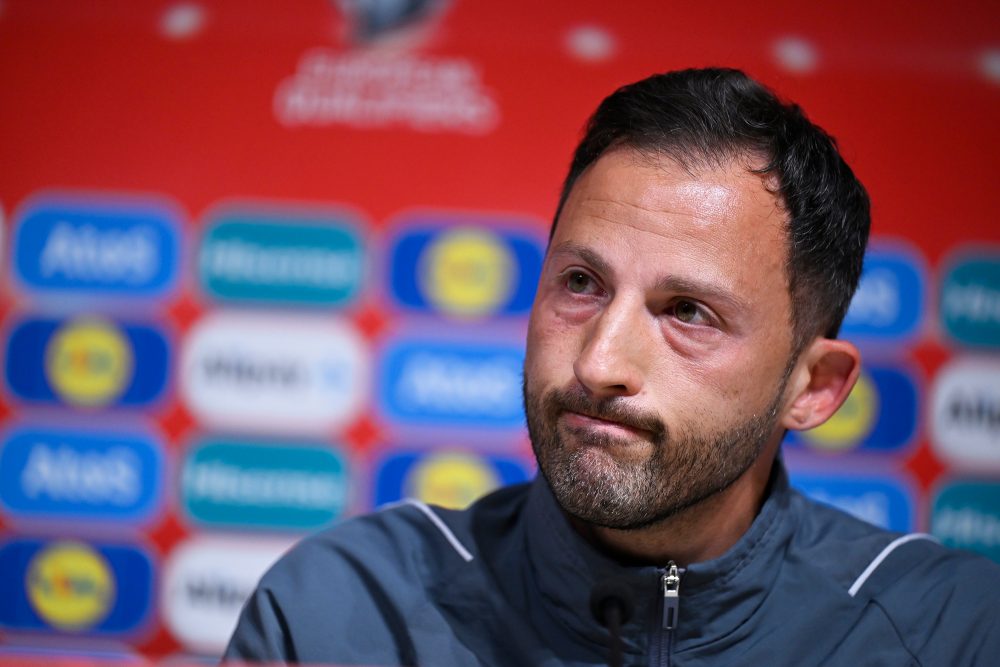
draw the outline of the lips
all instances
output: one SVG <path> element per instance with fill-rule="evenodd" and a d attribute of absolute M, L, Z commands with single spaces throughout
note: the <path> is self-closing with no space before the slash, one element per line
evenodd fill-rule
<path fill-rule="evenodd" d="M 622 422 L 610 420 L 583 413 L 571 411 L 565 411 L 562 415 L 567 426 L 571 428 L 578 428 L 611 432 L 620 434 L 639 435 L 649 437 L 650 433 L 647 430 Z"/>

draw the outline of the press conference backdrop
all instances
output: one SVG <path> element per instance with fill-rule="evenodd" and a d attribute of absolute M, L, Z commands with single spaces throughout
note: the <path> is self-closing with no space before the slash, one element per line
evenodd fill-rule
<path fill-rule="evenodd" d="M 3 376 L 0 421 L 0 658 L 51 654 L 195 660 L 217 657 L 255 580 L 294 539 L 405 496 L 458 507 L 496 486 L 526 480 L 535 474 L 519 401 L 523 335 L 559 185 L 586 115 L 613 87 L 659 70 L 710 64 L 740 66 L 803 106 L 835 135 L 874 199 L 874 233 L 862 283 L 843 330 L 866 354 L 863 375 L 846 404 L 826 426 L 789 437 L 785 453 L 796 484 L 807 493 L 896 531 L 927 530 L 944 542 L 1000 559 L 1000 240 L 996 200 L 1000 133 L 1000 6 L 994 4 L 809 6 L 805 3 L 527 2 L 313 0 L 309 2 L 4 0 L 0 6 L 0 208 L 3 218 Z"/>

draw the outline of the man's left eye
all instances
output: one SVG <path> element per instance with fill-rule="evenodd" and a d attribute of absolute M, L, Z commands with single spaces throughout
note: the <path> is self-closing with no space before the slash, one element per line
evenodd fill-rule
<path fill-rule="evenodd" d="M 707 323 L 707 318 L 702 307 L 693 301 L 681 299 L 675 302 L 671 308 L 672 314 L 680 321 L 687 324 L 700 324 Z"/>
<path fill-rule="evenodd" d="M 593 288 L 593 282 L 590 276 L 580 271 L 572 271 L 566 278 L 566 286 L 569 291 L 575 294 L 584 294 Z"/>

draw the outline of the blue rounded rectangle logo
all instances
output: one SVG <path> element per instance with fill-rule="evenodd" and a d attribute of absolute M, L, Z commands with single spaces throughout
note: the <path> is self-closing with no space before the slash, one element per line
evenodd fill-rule
<path fill-rule="evenodd" d="M 807 431 L 788 431 L 785 442 L 794 447 L 805 446 L 811 449 L 832 453 L 851 451 L 882 452 L 888 453 L 901 451 L 913 440 L 917 427 L 919 399 L 917 382 L 906 368 L 872 364 L 864 368 L 855 386 L 841 408 L 823 425 Z"/>
<path fill-rule="evenodd" d="M 886 342 L 910 339 L 917 334 L 925 316 L 926 283 L 924 263 L 917 251 L 905 248 L 875 245 L 866 255 L 861 280 L 844 320 L 840 335 L 844 338 Z"/>
<path fill-rule="evenodd" d="M 324 306 L 341 306 L 353 300 L 360 291 L 365 271 L 365 250 L 355 225 L 342 216 L 308 216 L 291 214 L 232 211 L 212 218 L 200 244 L 199 277 L 202 288 L 210 295 L 222 301 L 277 303 Z"/>
<path fill-rule="evenodd" d="M 39 631 L 62 635 L 112 637 L 132 635 L 143 629 L 148 620 L 152 606 L 154 572 L 151 560 L 141 549 L 130 545 L 63 540 L 15 539 L 0 545 L 0 604 L 0 628 L 21 631 Z"/>
<path fill-rule="evenodd" d="M 149 325 L 117 322 L 104 318 L 86 316 L 64 320 L 32 318 L 19 322 L 10 333 L 6 349 L 5 379 L 10 392 L 22 400 L 35 403 L 62 404 L 80 408 L 141 407 L 156 402 L 166 386 L 170 364 L 168 344 L 163 334 Z"/>
<path fill-rule="evenodd" d="M 802 491 L 805 495 L 819 502 L 830 505 L 869 523 L 892 531 L 909 532 L 914 529 L 913 499 L 905 485 L 893 477 L 869 477 L 853 475 L 848 476 L 801 474 L 792 473 L 791 484 Z"/>
<path fill-rule="evenodd" d="M 47 196 L 37 198 L 28 203 L 15 222 L 13 257 L 17 277 L 30 289 L 42 291 L 83 292 L 108 296 L 160 296 L 170 291 L 176 281 L 179 259 L 178 215 L 173 208 L 157 200 L 85 198 Z"/>
<path fill-rule="evenodd" d="M 89 432 L 44 428 L 22 428 L 6 434 L 0 454 L 0 502 L 8 514 L 17 518 L 38 519 L 54 521 L 79 521 L 140 522 L 154 516 L 161 500 L 163 469 L 163 456 L 159 445 L 149 436 L 133 433 Z"/>
<path fill-rule="evenodd" d="M 384 415 L 392 422 L 413 426 L 467 427 L 486 428 L 518 428 L 524 424 L 521 390 L 521 375 L 524 356 L 523 347 L 515 345 L 492 345 L 481 343 L 415 339 L 395 341 L 385 350 L 379 371 L 379 406 Z"/>
<path fill-rule="evenodd" d="M 498 316 L 523 316 L 530 310 L 544 257 L 545 241 L 541 234 L 507 220 L 481 217 L 460 218 L 453 215 L 425 215 L 405 219 L 390 244 L 388 256 L 390 295 L 395 304 L 406 311 L 431 313 L 461 319 L 479 319 Z"/>

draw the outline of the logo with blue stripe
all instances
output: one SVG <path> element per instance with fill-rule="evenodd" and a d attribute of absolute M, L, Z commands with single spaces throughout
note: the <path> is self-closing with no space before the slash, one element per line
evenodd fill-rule
<path fill-rule="evenodd" d="M 388 261 L 390 294 L 396 305 L 406 311 L 436 314 L 461 319 L 479 319 L 497 316 L 517 316 L 527 314 L 531 307 L 544 256 L 545 242 L 542 235 L 502 219 L 439 217 L 428 215 L 405 220 L 390 246 Z"/>
<path fill-rule="evenodd" d="M 841 336 L 848 339 L 869 340 L 875 342 L 893 342 L 910 339 L 917 334 L 925 316 L 926 284 L 924 262 L 917 252 L 903 247 L 881 246 L 877 245 L 866 254 L 861 280 L 842 325 Z"/>
<path fill-rule="evenodd" d="M 214 218 L 205 233 L 200 251 L 199 274 L 203 289 L 215 298 L 225 301 L 273 303 L 324 306 L 342 306 L 353 300 L 361 289 L 365 269 L 363 244 L 354 224 L 340 216 L 306 216 L 278 213 L 271 215 L 255 212 L 230 212 Z"/>
<path fill-rule="evenodd" d="M 173 208 L 155 200 L 54 197 L 41 197 L 31 201 L 17 218 L 13 246 L 14 265 L 18 277 L 27 288 L 39 291 L 86 293 L 117 297 L 152 297 L 164 295 L 173 288 L 178 273 L 179 255 L 179 219 Z"/>
<path fill-rule="evenodd" d="M 325 445 L 300 446 L 284 443 L 277 444 L 210 441 L 199 445 L 190 452 L 184 465 L 181 487 L 181 501 L 189 516 L 199 524 L 221 526 L 269 529 L 314 530 L 330 524 L 344 512 L 348 494 L 348 470 L 344 456 Z"/>
<path fill-rule="evenodd" d="M 6 576 L 0 577 L 0 628 L 19 631 L 39 631 L 63 635 L 78 635 L 102 637 L 121 637 L 135 634 L 145 626 L 150 614 L 154 576 L 153 563 L 143 551 L 132 545 L 61 540 L 15 539 L 0 545 L 0 571 Z"/>
<path fill-rule="evenodd" d="M 865 368 L 844 404 L 825 424 L 807 431 L 788 431 L 785 442 L 792 447 L 807 447 L 814 450 L 828 452 L 859 451 L 889 453 L 901 451 L 912 441 L 916 433 L 919 401 L 918 384 L 911 372 L 901 367 L 871 364 Z"/>
<path fill-rule="evenodd" d="M 80 408 L 141 407 L 154 403 L 161 395 L 167 383 L 170 356 L 168 344 L 163 334 L 149 325 L 117 322 L 101 318 L 84 317 L 71 319 L 28 318 L 14 327 L 7 341 L 5 375 L 8 388 L 18 398 L 31 403 L 62 404 Z"/>
<path fill-rule="evenodd" d="M 9 515 L 20 518 L 54 521 L 103 521 L 121 523 L 140 522 L 153 516 L 159 507 L 162 492 L 163 458 L 160 446 L 147 435 L 110 432 L 90 432 L 45 428 L 25 428 L 11 432 L 5 437 L 0 455 L 0 501 Z"/>
<path fill-rule="evenodd" d="M 1000 563 L 1000 483 L 993 481 L 955 481 L 944 486 L 936 493 L 932 503 L 931 516 L 931 531 L 945 546 L 977 552 Z"/>
<path fill-rule="evenodd" d="M 382 413 L 392 422 L 409 426 L 464 427 L 495 429 L 519 428 L 524 422 L 521 389 L 521 372 L 524 357 L 523 346 L 517 345 L 423 339 L 403 339 L 391 343 L 385 350 L 379 372 L 379 402 Z"/>
<path fill-rule="evenodd" d="M 830 505 L 869 523 L 891 531 L 910 532 L 914 527 L 913 497 L 902 482 L 892 477 L 880 477 L 798 474 L 792 473 L 791 484 L 814 500 Z"/>
<path fill-rule="evenodd" d="M 953 264 L 943 278 L 940 294 L 940 315 L 943 328 L 952 339 L 961 344 L 992 349 L 1000 349 L 1000 254 L 969 256 Z"/>

